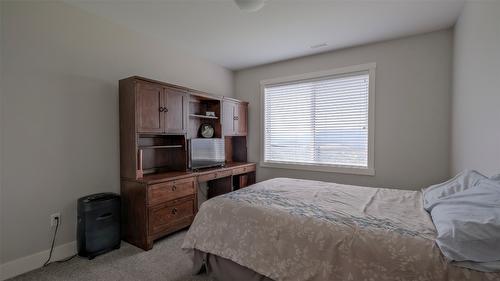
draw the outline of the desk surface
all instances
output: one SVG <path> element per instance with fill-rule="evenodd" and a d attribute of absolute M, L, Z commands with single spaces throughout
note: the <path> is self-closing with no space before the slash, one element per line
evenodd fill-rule
<path fill-rule="evenodd" d="M 134 181 L 147 184 L 152 184 L 171 180 L 175 180 L 185 178 L 192 177 L 214 172 L 228 170 L 240 167 L 255 165 L 255 163 L 235 162 L 229 162 L 223 167 L 219 167 L 202 169 L 195 171 L 175 171 L 162 173 L 145 175 L 142 179 L 132 180 Z"/>

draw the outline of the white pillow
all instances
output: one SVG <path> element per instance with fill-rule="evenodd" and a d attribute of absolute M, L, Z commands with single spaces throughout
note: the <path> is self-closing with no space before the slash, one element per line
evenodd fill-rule
<path fill-rule="evenodd" d="M 442 199 L 446 197 L 454 194 L 468 189 L 478 184 L 480 180 L 487 179 L 487 177 L 474 170 L 464 170 L 453 178 L 443 183 L 433 185 L 423 190 L 423 197 L 424 209 L 430 212 L 433 206 Z"/>
<path fill-rule="evenodd" d="M 441 200 L 432 208 L 431 215 L 437 231 L 437 235 L 436 242 L 443 254 L 448 260 L 455 261 L 490 262 L 500 261 L 500 183 L 487 179 L 481 181 L 478 185 L 473 188 L 451 195 Z"/>

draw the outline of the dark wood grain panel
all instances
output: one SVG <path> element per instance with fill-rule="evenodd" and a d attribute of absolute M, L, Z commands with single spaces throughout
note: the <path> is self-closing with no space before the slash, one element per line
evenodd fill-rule
<path fill-rule="evenodd" d="M 233 169 L 233 175 L 243 174 L 245 173 L 252 172 L 256 170 L 256 166 L 255 165 L 251 165 L 249 166 L 245 166 Z"/>
<path fill-rule="evenodd" d="M 198 177 L 198 182 L 205 182 L 220 178 L 228 177 L 232 175 L 232 170 L 230 169 L 226 169 L 228 170 L 219 170 L 207 173 L 200 174 Z"/>
<path fill-rule="evenodd" d="M 246 136 L 247 135 L 248 127 L 247 120 L 248 122 L 248 104 L 246 103 L 238 103 L 237 105 L 237 109 L 238 113 L 236 117 L 236 121 L 237 125 L 235 129 L 238 135 L 242 136 Z"/>
<path fill-rule="evenodd" d="M 209 199 L 219 195 L 225 194 L 230 192 L 233 191 L 232 177 L 223 177 L 225 178 L 221 178 L 210 181 L 208 183 L 209 188 L 207 194 L 207 198 Z"/>
<path fill-rule="evenodd" d="M 187 117 L 188 97 L 186 92 L 184 91 L 173 88 L 165 88 L 165 94 L 164 99 L 166 100 L 165 105 L 166 109 L 165 120 L 165 132 L 170 133 L 187 133 Z"/>
<path fill-rule="evenodd" d="M 217 171 L 216 174 L 216 178 L 221 178 L 228 177 L 232 175 L 232 170 L 220 170 L 222 171 Z"/>
<path fill-rule="evenodd" d="M 163 231 L 180 221 L 188 219 L 194 215 L 195 209 L 195 201 L 194 197 L 188 198 L 190 199 L 179 201 L 181 200 L 169 202 L 149 209 L 149 214 L 150 218 L 149 229 L 150 233 L 153 234 Z"/>
<path fill-rule="evenodd" d="M 245 136 L 236 136 L 232 137 L 232 145 L 233 149 L 232 156 L 232 161 L 237 162 L 247 162 L 247 140 Z"/>
<path fill-rule="evenodd" d="M 248 175 L 240 175 L 239 178 L 239 188 L 243 188 L 248 186 Z"/>
<path fill-rule="evenodd" d="M 170 224 L 166 228 L 162 229 L 155 233 L 152 233 L 148 238 L 148 240 L 155 241 L 153 240 L 159 239 L 177 231 L 188 228 L 192 223 L 194 219 L 194 216 L 190 216 L 183 218 L 174 222 Z"/>
<path fill-rule="evenodd" d="M 167 201 L 173 200 L 187 196 L 192 195 L 196 192 L 195 178 L 189 178 L 187 179 L 178 180 L 174 181 L 170 181 L 149 186 L 148 199 L 149 199 L 148 203 L 151 205 L 155 205 L 163 203 Z"/>
<path fill-rule="evenodd" d="M 198 176 L 198 182 L 205 182 L 213 180 L 217 178 L 216 173 L 217 172 L 213 172 L 209 173 L 201 175 Z"/>
<path fill-rule="evenodd" d="M 164 132 L 164 114 L 163 110 L 164 104 L 164 99 L 163 90 L 161 86 L 144 82 L 136 82 L 136 105 L 137 127 L 138 132 L 153 133 L 159 133 Z"/>
<path fill-rule="evenodd" d="M 223 132 L 224 136 L 246 136 L 248 132 L 248 103 L 244 102 L 235 101 L 234 99 L 229 99 L 225 98 L 223 101 L 222 108 L 223 113 L 222 116 L 222 122 Z"/>
<path fill-rule="evenodd" d="M 123 239 L 132 244 L 143 249 L 149 249 L 152 247 L 152 243 L 148 243 L 147 236 L 148 235 L 147 231 L 148 213 L 146 205 L 146 194 L 147 189 L 145 185 L 134 181 L 122 180 L 121 183 L 121 196 L 122 216 L 121 220 L 122 226 L 122 239 Z"/>
<path fill-rule="evenodd" d="M 234 120 L 235 116 L 234 117 L 236 103 L 233 101 L 224 99 L 222 105 L 222 131 L 225 136 L 232 136 L 236 133 L 235 130 L 234 124 L 235 124 Z"/>
<path fill-rule="evenodd" d="M 121 191 L 123 202 L 123 239 L 147 251 L 152 248 L 154 240 L 191 225 L 197 210 L 197 198 L 198 182 L 208 181 L 209 191 L 208 197 L 212 197 L 232 191 L 233 186 L 237 188 L 249 185 L 255 182 L 255 165 L 247 163 L 246 135 L 248 130 L 248 104 L 235 99 L 222 97 L 155 80 L 135 76 L 120 80 L 120 159 Z M 222 168 L 210 168 L 195 172 L 187 170 L 187 140 L 198 136 L 198 129 L 204 123 L 210 123 L 215 129 L 215 137 L 223 137 L 227 132 L 226 142 L 226 166 Z M 215 118 L 206 118 L 208 111 L 215 113 Z M 138 168 L 140 162 L 142 169 Z M 223 101 L 227 102 L 225 107 Z"/>
<path fill-rule="evenodd" d="M 137 162 L 136 126 L 135 117 L 135 81 L 132 79 L 124 79 L 119 81 L 119 112 L 120 134 L 120 176 L 123 178 L 127 178 L 131 179 L 136 178 Z"/>

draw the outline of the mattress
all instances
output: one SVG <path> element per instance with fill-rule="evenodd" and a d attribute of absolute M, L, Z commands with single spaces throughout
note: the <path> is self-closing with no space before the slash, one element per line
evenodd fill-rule
<path fill-rule="evenodd" d="M 230 193 L 214 198 L 203 203 L 181 246 L 193 255 L 203 253 L 230 261 L 267 278 L 275 280 L 371 280 L 386 281 L 417 280 L 421 281 L 440 280 L 500 280 L 500 274 L 479 272 L 453 266 L 446 262 L 435 243 L 436 231 L 428 213 L 422 208 L 422 192 L 392 189 L 364 187 L 298 179 L 276 178 Z"/>

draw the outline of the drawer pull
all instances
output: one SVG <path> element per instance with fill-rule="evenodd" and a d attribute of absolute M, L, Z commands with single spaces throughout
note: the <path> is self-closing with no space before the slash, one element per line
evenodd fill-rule
<path fill-rule="evenodd" d="M 177 187 L 175 186 L 177 185 L 173 185 L 171 189 L 173 191 L 175 191 Z"/>
<path fill-rule="evenodd" d="M 175 208 L 173 208 L 172 211 L 171 211 L 173 215 L 176 215 L 177 213 L 177 209 Z"/>

